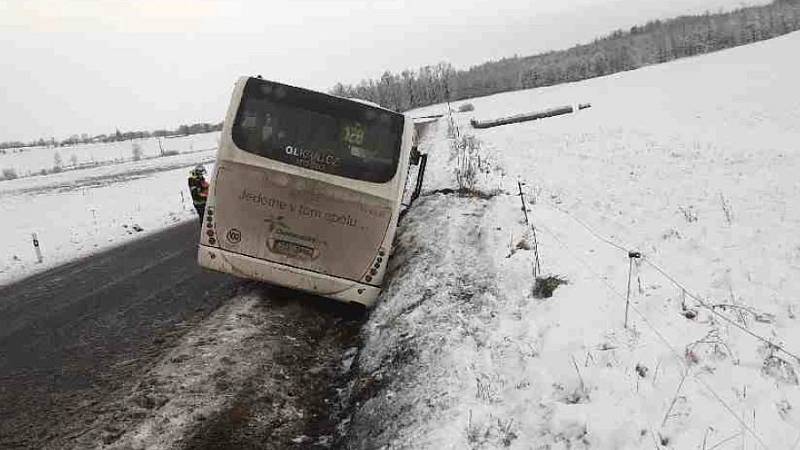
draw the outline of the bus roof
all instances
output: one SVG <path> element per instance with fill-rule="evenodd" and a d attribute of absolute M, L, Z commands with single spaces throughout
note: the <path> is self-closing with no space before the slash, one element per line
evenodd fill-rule
<path fill-rule="evenodd" d="M 364 104 L 375 107 L 382 108 L 380 105 L 374 102 L 367 100 L 351 97 L 347 97 L 348 100 L 350 100 Z"/>
<path fill-rule="evenodd" d="M 350 97 L 343 97 L 328 93 L 280 82 L 263 78 L 259 75 L 257 76 L 241 76 L 239 80 L 240 82 L 244 83 L 249 79 L 255 79 L 266 82 L 287 86 L 327 96 L 334 97 L 358 103 L 380 109 L 392 113 L 405 115 L 401 112 L 386 108 L 374 102 L 362 99 Z"/>

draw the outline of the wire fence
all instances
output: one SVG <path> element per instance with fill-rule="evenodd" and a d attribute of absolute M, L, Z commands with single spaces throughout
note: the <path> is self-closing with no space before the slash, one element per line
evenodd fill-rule
<path fill-rule="evenodd" d="M 667 339 L 663 332 L 658 329 L 639 308 L 631 303 L 630 307 L 657 338 L 669 349 L 676 361 L 682 369 L 685 375 L 689 375 L 711 394 L 715 399 L 747 432 L 749 432 L 762 448 L 768 448 L 756 431 L 751 428 L 740 415 L 734 411 L 708 383 L 692 371 L 691 367 L 687 364 L 684 356 L 677 350 L 676 346 Z M 595 271 L 585 259 L 577 255 L 556 233 L 540 224 L 539 227 L 545 231 L 576 261 L 586 268 L 593 278 L 599 281 L 612 293 L 624 301 L 627 297 L 617 290 L 614 286 L 609 283 L 607 279 Z M 622 248 L 615 245 L 613 247 Z"/>
<path fill-rule="evenodd" d="M 596 238 L 600 241 L 628 255 L 636 254 L 640 256 L 642 261 L 647 264 L 690 298 L 694 300 L 701 306 L 717 317 L 745 333 L 775 349 L 780 351 L 794 359 L 796 362 L 800 363 L 800 357 L 796 352 L 788 350 L 782 345 L 778 344 L 774 341 L 751 331 L 724 314 L 720 312 L 700 296 L 696 294 L 683 283 L 679 282 L 676 277 L 663 268 L 660 264 L 656 263 L 652 257 L 613 241 L 607 238 L 599 233 L 587 224 L 561 208 L 555 206 L 551 206 L 552 209 L 564 215 L 580 225 Z"/>
<path fill-rule="evenodd" d="M 636 305 L 629 302 L 630 292 L 624 294 L 612 285 L 607 278 L 596 271 L 586 259 L 578 254 L 551 229 L 539 223 L 536 226 L 547 233 L 566 253 L 569 257 L 583 266 L 591 276 L 602 284 L 613 294 L 626 302 L 626 310 L 628 306 L 670 352 L 683 370 L 685 375 L 689 375 L 723 407 L 762 448 L 768 448 L 760 436 L 714 389 L 709 383 L 698 374 L 692 372 L 692 368 L 687 363 L 685 357 L 665 335 Z M 765 344 L 771 349 L 779 351 L 800 363 L 800 357 L 797 352 L 777 342 L 786 342 L 780 338 L 770 339 L 752 331 L 721 312 L 706 300 L 692 291 L 674 275 L 667 270 L 650 256 L 642 253 L 629 246 L 616 242 L 603 235 L 586 223 L 558 206 L 547 205 L 552 209 L 574 221 L 596 239 L 609 247 L 624 253 L 631 264 L 634 258 L 638 258 L 654 270 L 682 292 L 715 317 L 734 327 L 753 339 Z M 800 435 L 798 440 L 794 447 L 800 445 Z M 629 271 L 629 287 L 630 285 L 630 269 Z"/>

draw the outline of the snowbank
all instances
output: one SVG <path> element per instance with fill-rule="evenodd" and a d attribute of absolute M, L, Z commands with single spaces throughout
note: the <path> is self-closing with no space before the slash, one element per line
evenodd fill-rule
<path fill-rule="evenodd" d="M 711 448 L 724 442 L 750 448 L 792 448 L 800 437 L 799 341 L 800 244 L 796 231 L 800 226 L 799 182 L 800 100 L 790 94 L 800 76 L 800 66 L 784 57 L 800 45 L 800 33 L 771 41 L 581 83 L 473 99 L 475 118 L 492 118 L 563 104 L 591 102 L 594 108 L 567 116 L 485 130 L 471 130 L 467 122 L 474 114 L 455 114 L 460 133 L 474 134 L 491 169 L 479 179 L 480 197 L 444 195 L 457 187 L 445 118 L 429 143 L 432 174 L 425 195 L 406 217 L 399 233 L 391 282 L 366 327 L 346 399 L 350 412 L 342 425 L 352 448 L 495 448 Z M 545 275 L 557 275 L 568 281 L 549 298 L 534 298 L 532 234 L 527 231 L 516 186 L 517 177 L 522 181 Z M 624 322 L 630 273 L 630 307 L 628 328 Z M 628 251 L 642 252 L 644 258 L 629 260 Z"/>

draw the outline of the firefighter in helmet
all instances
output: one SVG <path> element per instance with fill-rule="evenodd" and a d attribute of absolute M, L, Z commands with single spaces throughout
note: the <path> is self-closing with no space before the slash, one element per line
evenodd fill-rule
<path fill-rule="evenodd" d="M 194 207 L 197 211 L 201 222 L 202 222 L 208 194 L 209 185 L 204 176 L 206 172 L 204 167 L 201 165 L 197 165 L 190 173 L 188 180 L 189 187 Z"/>

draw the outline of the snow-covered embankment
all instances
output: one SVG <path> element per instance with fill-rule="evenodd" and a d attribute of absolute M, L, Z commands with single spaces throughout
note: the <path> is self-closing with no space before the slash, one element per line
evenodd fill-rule
<path fill-rule="evenodd" d="M 444 118 L 427 146 L 431 154 L 431 183 L 401 227 L 390 286 L 367 324 L 348 399 L 349 413 L 343 424 L 351 447 L 473 448 L 549 446 L 555 448 L 711 448 L 725 443 L 754 448 L 792 448 L 800 438 L 799 339 L 800 246 L 795 231 L 800 225 L 797 182 L 800 103 L 791 95 L 800 67 L 784 58 L 800 41 L 798 32 L 772 41 L 575 84 L 474 99 L 476 117 L 495 117 L 588 100 L 595 107 L 574 115 L 480 131 L 468 129 L 469 115 L 457 116 L 461 131 L 474 134 L 490 172 L 480 176 L 479 197 L 441 193 L 443 187 L 455 188 L 454 165 Z M 543 271 L 567 279 L 548 300 L 534 297 L 533 252 L 517 194 L 516 177 L 522 180 L 537 234 Z M 630 273 L 630 305 L 628 328 L 624 323 Z M 643 258 L 630 260 L 628 251 L 642 252 Z"/>

